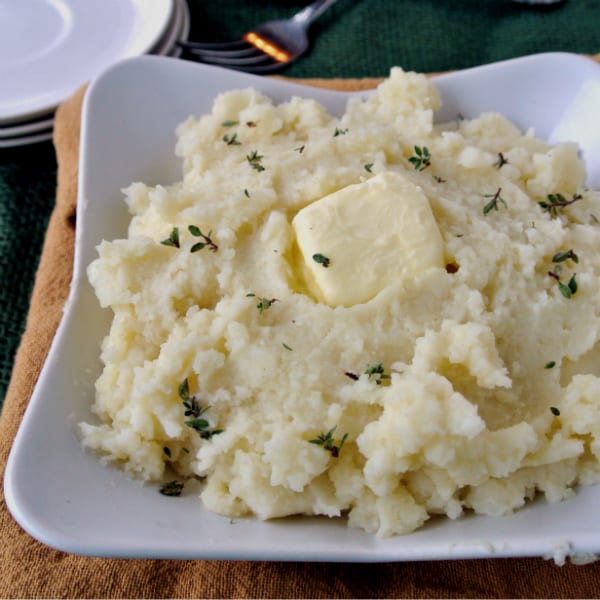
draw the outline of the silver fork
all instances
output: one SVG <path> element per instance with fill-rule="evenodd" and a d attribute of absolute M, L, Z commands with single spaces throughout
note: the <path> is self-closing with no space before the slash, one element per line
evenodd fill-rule
<path fill-rule="evenodd" d="M 262 24 L 245 33 L 240 40 L 223 43 L 209 43 L 182 41 L 178 43 L 184 50 L 186 55 L 201 62 L 258 74 L 274 72 L 283 68 L 305 53 L 309 46 L 308 30 L 311 24 L 328 8 L 338 0 L 316 0 L 289 19 L 270 21 Z"/>

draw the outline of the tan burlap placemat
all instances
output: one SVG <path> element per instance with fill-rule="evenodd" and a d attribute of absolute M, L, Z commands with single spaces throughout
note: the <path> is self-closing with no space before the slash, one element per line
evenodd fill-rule
<path fill-rule="evenodd" d="M 10 516 L 2 496 L 0 507 L 0 597 L 104 598 L 225 597 L 427 597 L 544 597 L 591 598 L 600 595 L 600 562 L 582 566 L 567 565 L 560 567 L 542 559 L 514 559 L 368 564 L 283 563 L 210 561 L 97 559 L 66 554 L 43 545 L 24 532 Z M 77 183 L 80 111 L 84 90 L 79 91 L 58 109 L 54 140 L 59 164 L 56 206 L 50 221 L 33 293 L 26 329 L 16 360 L 13 375 L 0 420 L 0 462 L 3 474 L 9 450 L 61 316 L 71 277 Z M 304 83 L 339 89 L 364 89 L 374 87 L 379 79 L 359 80 L 311 80 Z"/>

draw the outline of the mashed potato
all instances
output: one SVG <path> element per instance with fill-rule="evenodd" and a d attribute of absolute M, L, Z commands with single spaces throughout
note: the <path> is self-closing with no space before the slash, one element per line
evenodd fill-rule
<path fill-rule="evenodd" d="M 101 305 L 115 312 L 111 329 L 102 346 L 103 371 L 97 382 L 94 409 L 99 422 L 80 426 L 84 445 L 138 478 L 152 482 L 199 477 L 206 479 L 200 499 L 209 510 L 228 516 L 257 515 L 261 520 L 298 513 L 347 517 L 349 524 L 383 536 L 410 533 L 438 513 L 456 519 L 466 510 L 488 515 L 509 514 L 541 491 L 551 503 L 573 496 L 573 486 L 600 481 L 600 195 L 583 187 L 585 169 L 573 144 L 551 147 L 493 113 L 440 126 L 432 124 L 441 99 L 426 77 L 396 69 L 368 100 L 353 99 L 339 120 L 313 100 L 295 98 L 278 106 L 255 90 L 234 91 L 217 97 L 212 113 L 179 125 L 176 151 L 183 163 L 182 181 L 168 187 L 133 183 L 125 192 L 132 218 L 127 239 L 102 242 L 88 273 Z M 429 205 L 420 207 L 434 217 L 423 231 L 438 230 L 442 253 L 425 264 L 417 260 L 404 276 L 385 281 L 362 302 L 322 302 L 307 279 L 306 266 L 316 267 L 300 251 L 294 216 L 331 194 L 393 172 Z M 368 248 L 389 231 L 361 208 L 364 227 L 329 253 L 312 255 L 318 266 L 333 274 L 346 248 L 356 266 L 330 285 L 364 291 L 361 273 L 405 259 L 414 242 L 390 260 L 389 243 L 379 255 L 356 250 L 355 239 L 365 229 Z"/>

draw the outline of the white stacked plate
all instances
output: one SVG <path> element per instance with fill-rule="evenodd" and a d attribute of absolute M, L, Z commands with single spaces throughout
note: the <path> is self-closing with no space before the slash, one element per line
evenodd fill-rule
<path fill-rule="evenodd" d="M 178 57 L 180 52 L 177 42 L 188 38 L 190 19 L 186 0 L 79 0 L 0 0 L 0 148 L 20 146 L 48 140 L 52 137 L 55 111 L 58 105 L 84 84 L 94 79 L 110 66 L 122 59 L 148 54 Z"/>

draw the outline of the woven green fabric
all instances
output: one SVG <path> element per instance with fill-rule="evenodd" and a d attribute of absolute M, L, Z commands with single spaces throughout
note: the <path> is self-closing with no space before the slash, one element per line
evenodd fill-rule
<path fill-rule="evenodd" d="M 10 377 L 14 355 L 24 328 L 28 304 L 48 220 L 54 202 L 56 183 L 56 161 L 51 142 L 29 147 L 0 151 L 0 363 L 0 403 L 3 399 Z"/>
<path fill-rule="evenodd" d="M 393 65 L 402 65 L 405 69 L 426 72 L 456 69 L 542 51 L 565 51 L 593 54 L 600 51 L 600 0 L 572 0 L 550 7 L 535 8 L 505 0 L 465 0 L 458 2 L 443 0 L 340 0 L 313 25 L 311 32 L 314 42 L 310 52 L 282 74 L 294 77 L 384 77 Z M 4 397 L 11 371 L 13 358 L 25 325 L 28 303 L 42 246 L 45 227 L 53 205 L 56 179 L 56 159 L 50 142 L 34 146 L 0 151 L 0 372 L 0 403 Z M 214 3 L 203 0 L 188 0 L 192 19 L 190 39 L 221 41 L 237 38 L 253 25 L 269 19 L 284 18 L 301 9 L 304 3 L 290 0 L 220 0 Z"/>

